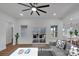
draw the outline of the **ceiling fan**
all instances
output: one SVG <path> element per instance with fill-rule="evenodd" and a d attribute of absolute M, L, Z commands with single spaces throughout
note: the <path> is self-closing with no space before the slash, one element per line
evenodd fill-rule
<path fill-rule="evenodd" d="M 42 8 L 49 7 L 49 5 L 47 5 L 37 6 L 38 3 L 29 3 L 29 5 L 21 3 L 17 3 L 20 5 L 27 7 L 30 7 L 27 9 L 21 10 L 24 12 L 25 11 L 32 10 L 30 14 L 31 15 L 34 13 L 32 12 L 36 12 L 40 17 L 40 13 L 38 11 L 45 13 L 48 13 L 46 11 L 39 9 Z"/>

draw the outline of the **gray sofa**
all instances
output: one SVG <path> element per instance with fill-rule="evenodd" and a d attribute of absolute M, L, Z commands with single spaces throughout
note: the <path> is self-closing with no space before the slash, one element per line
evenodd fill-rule
<path fill-rule="evenodd" d="M 61 49 L 57 47 L 56 46 L 56 42 L 53 42 L 49 43 L 49 49 L 51 49 L 52 56 L 54 51 L 55 53 L 55 55 L 58 56 L 67 56 L 69 52 L 69 50 L 71 46 L 71 44 L 67 42 L 65 46 L 65 48 Z"/>

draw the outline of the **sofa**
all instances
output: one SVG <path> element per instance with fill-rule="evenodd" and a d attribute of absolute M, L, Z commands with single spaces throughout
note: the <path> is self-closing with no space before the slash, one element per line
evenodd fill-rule
<path fill-rule="evenodd" d="M 79 47 L 76 46 L 68 42 L 61 40 L 62 41 L 59 40 L 55 42 L 50 42 L 48 46 L 48 48 L 39 48 L 39 50 L 40 54 L 39 55 L 41 54 L 43 56 L 79 56 Z M 57 43 L 58 42 L 60 43 Z"/>
<path fill-rule="evenodd" d="M 51 49 L 52 56 L 54 51 L 55 53 L 55 55 L 58 56 L 68 56 L 70 48 L 71 48 L 71 45 L 68 41 L 65 45 L 64 48 L 60 48 L 56 46 L 56 42 L 50 42 L 49 45 L 49 49 Z"/>

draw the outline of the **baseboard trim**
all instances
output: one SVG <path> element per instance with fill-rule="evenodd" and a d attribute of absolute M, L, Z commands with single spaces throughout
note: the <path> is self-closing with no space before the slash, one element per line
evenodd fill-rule
<path fill-rule="evenodd" d="M 6 46 L 13 44 L 11 43 L 13 42 L 6 44 Z"/>

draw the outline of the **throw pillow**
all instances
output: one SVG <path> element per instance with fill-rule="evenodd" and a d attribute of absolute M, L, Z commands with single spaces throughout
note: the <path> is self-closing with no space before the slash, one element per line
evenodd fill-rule
<path fill-rule="evenodd" d="M 74 46 L 71 46 L 71 49 L 69 51 L 69 56 L 78 56 L 78 48 Z"/>
<path fill-rule="evenodd" d="M 65 45 L 65 41 L 61 40 L 58 40 L 56 44 L 56 47 L 63 49 Z"/>

